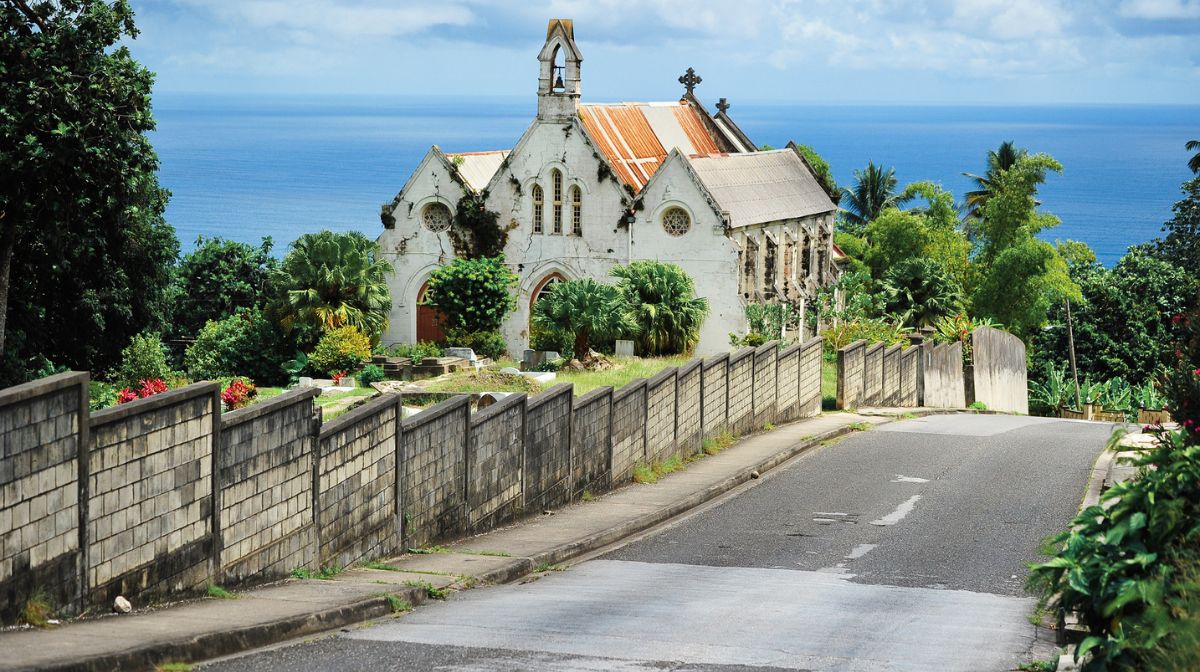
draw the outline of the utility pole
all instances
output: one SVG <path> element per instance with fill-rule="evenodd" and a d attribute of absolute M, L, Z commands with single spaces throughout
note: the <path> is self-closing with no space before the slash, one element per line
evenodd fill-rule
<path fill-rule="evenodd" d="M 1069 300 L 1065 301 L 1066 308 L 1069 354 L 1070 363 L 1075 389 L 1076 410 L 1083 410 L 1076 361 L 1075 348 L 1073 334 L 1073 323 Z"/>

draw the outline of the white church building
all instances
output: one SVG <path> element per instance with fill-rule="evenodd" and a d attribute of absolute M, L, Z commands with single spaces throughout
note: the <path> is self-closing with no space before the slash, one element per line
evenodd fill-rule
<path fill-rule="evenodd" d="M 698 295 L 708 298 L 710 309 L 695 353 L 705 355 L 729 350 L 729 333 L 746 331 L 745 306 L 750 303 L 789 302 L 801 309 L 819 286 L 830 283 L 837 272 L 832 236 L 836 207 L 795 146 L 762 152 L 731 119 L 724 98 L 711 115 L 693 94 L 700 79 L 690 68 L 679 81 L 687 87 L 680 101 L 652 103 L 584 103 L 580 101 L 582 59 L 570 20 L 550 20 L 539 60 L 537 116 L 512 149 L 446 154 L 434 144 L 392 201 L 383 207 L 384 228 L 377 241 L 396 270 L 390 284 L 393 306 L 385 344 L 438 339 L 441 335 L 436 308 L 419 305 L 431 272 L 455 258 L 452 223 L 463 196 L 480 197 L 508 234 L 503 256 L 519 278 L 517 309 L 504 322 L 502 333 L 514 355 L 528 347 L 531 306 L 550 283 L 586 276 L 611 283 L 610 268 L 638 260 L 659 260 L 680 265 L 695 281 Z"/>

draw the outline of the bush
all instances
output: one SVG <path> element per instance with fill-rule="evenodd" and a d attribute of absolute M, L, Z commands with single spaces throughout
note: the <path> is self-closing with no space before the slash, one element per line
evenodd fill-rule
<path fill-rule="evenodd" d="M 633 320 L 632 315 L 618 289 L 590 278 L 585 278 L 556 283 L 534 304 L 531 322 L 537 328 L 551 333 L 556 332 L 569 335 L 571 345 L 566 351 L 558 351 L 580 360 L 587 360 L 594 340 L 609 338 L 633 331 L 638 326 Z"/>
<path fill-rule="evenodd" d="M 166 349 L 158 335 L 151 333 L 143 333 L 133 337 L 128 346 L 122 350 L 120 364 L 114 372 L 112 378 L 115 385 L 124 388 L 135 388 L 140 386 L 143 380 L 164 379 L 172 374 L 166 358 Z"/>
<path fill-rule="evenodd" d="M 253 398 L 257 396 L 257 389 L 253 384 L 241 378 L 235 378 L 224 389 L 221 396 L 226 411 L 230 411 L 245 407 L 251 403 Z"/>
<path fill-rule="evenodd" d="M 446 317 L 446 328 L 468 332 L 493 332 L 499 329 L 506 315 L 517 307 L 514 289 L 518 279 L 505 264 L 502 256 L 489 258 L 466 259 L 461 257 L 434 271 L 430 277 L 424 303 L 438 307 Z"/>
<path fill-rule="evenodd" d="M 369 338 L 355 327 L 347 326 L 332 330 L 321 337 L 315 349 L 309 357 L 311 367 L 317 372 L 330 375 L 340 371 L 350 371 L 356 369 L 371 356 L 371 346 Z"/>
<path fill-rule="evenodd" d="M 284 367 L 292 355 L 292 346 L 279 327 L 267 318 L 260 308 L 243 309 L 221 320 L 208 322 L 184 353 L 184 365 L 190 377 L 195 380 L 213 380 L 237 376 L 246 376 L 260 384 L 280 384 L 288 378 Z"/>
<path fill-rule="evenodd" d="M 144 379 L 135 387 L 132 386 L 124 388 L 117 393 L 116 402 L 119 404 L 124 404 L 142 398 L 146 398 L 167 391 L 169 386 L 160 378 Z"/>
<path fill-rule="evenodd" d="M 385 381 L 386 377 L 384 370 L 379 366 L 372 364 L 368 364 L 358 373 L 358 381 L 361 387 L 368 387 L 373 383 Z"/>
<path fill-rule="evenodd" d="M 496 360 L 507 355 L 507 344 L 500 333 L 496 331 L 476 332 L 468 332 L 463 330 L 451 329 L 446 331 L 446 343 L 450 346 L 471 348 L 477 356 L 486 357 Z"/>
<path fill-rule="evenodd" d="M 638 328 L 636 339 L 639 351 L 645 356 L 689 353 L 698 342 L 701 325 L 710 311 L 707 298 L 695 296 L 695 282 L 678 265 L 655 261 L 635 261 L 626 266 L 617 266 L 609 273 L 618 279 L 617 286 Z"/>
<path fill-rule="evenodd" d="M 428 341 L 421 341 L 415 344 L 399 344 L 395 345 L 388 351 L 388 355 L 394 357 L 406 357 L 411 359 L 415 364 L 426 358 L 434 358 L 443 356 L 443 350 L 440 344 Z"/>
<path fill-rule="evenodd" d="M 883 319 L 862 319 L 855 321 L 840 322 L 836 325 L 827 326 L 821 334 L 826 352 L 834 352 L 858 340 L 865 340 L 869 342 L 884 342 L 887 346 L 908 343 L 903 329 L 899 324 L 889 322 Z"/>
<path fill-rule="evenodd" d="M 113 385 L 99 381 L 94 380 L 89 382 L 89 410 L 94 411 L 113 406 L 117 404 L 117 400 L 118 390 Z"/>

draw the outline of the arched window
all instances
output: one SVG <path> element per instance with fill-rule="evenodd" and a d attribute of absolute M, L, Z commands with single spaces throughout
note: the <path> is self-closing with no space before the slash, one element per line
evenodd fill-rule
<path fill-rule="evenodd" d="M 438 202 L 434 202 L 425 206 L 421 213 L 422 224 L 429 230 L 433 232 L 441 232 L 450 228 L 452 217 L 450 210 L 445 204 Z"/>
<path fill-rule="evenodd" d="M 669 234 L 677 237 L 685 234 L 689 231 L 691 224 L 691 219 L 688 213 L 683 208 L 677 207 L 671 207 L 665 211 L 662 217 L 662 225 L 665 231 Z"/>
<path fill-rule="evenodd" d="M 553 234 L 562 234 L 563 230 L 563 212 L 562 173 L 557 169 L 553 169 L 551 173 L 552 178 L 553 200 Z"/>
<path fill-rule="evenodd" d="M 570 190 L 572 209 L 572 234 L 578 237 L 582 235 L 582 202 L 581 190 L 577 185 L 573 185 Z"/>
<path fill-rule="evenodd" d="M 543 222 L 544 214 L 543 210 L 544 200 L 544 195 L 543 190 L 540 184 L 535 183 L 532 188 L 533 212 L 533 233 L 543 233 Z"/>

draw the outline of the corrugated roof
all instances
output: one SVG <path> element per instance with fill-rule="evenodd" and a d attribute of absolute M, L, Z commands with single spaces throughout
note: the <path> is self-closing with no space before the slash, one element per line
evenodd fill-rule
<path fill-rule="evenodd" d="M 732 226 L 737 227 L 836 211 L 836 207 L 813 175 L 793 150 L 782 149 L 762 152 L 686 157 L 691 167 L 722 210 L 729 212 Z"/>
<path fill-rule="evenodd" d="M 685 102 L 657 103 L 582 104 L 579 109 L 581 122 L 614 168 L 620 180 L 638 190 L 642 188 L 662 163 L 671 149 L 678 147 L 684 154 L 707 154 L 721 151 L 716 141 L 706 128 L 698 110 Z"/>
<path fill-rule="evenodd" d="M 496 150 L 490 151 L 447 154 L 447 158 L 455 165 L 459 173 L 467 182 L 469 186 L 477 192 L 485 189 L 494 175 L 510 152 L 510 150 Z"/>

